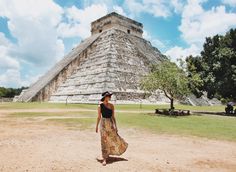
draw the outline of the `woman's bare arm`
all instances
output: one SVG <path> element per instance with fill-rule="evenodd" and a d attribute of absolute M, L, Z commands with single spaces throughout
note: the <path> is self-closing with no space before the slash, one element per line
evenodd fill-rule
<path fill-rule="evenodd" d="M 98 132 L 98 127 L 101 117 L 101 108 L 99 104 L 98 107 L 98 113 L 96 127 L 96 132 Z"/>

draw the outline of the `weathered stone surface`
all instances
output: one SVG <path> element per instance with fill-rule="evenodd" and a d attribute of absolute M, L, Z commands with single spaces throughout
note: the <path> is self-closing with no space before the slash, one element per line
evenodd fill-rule
<path fill-rule="evenodd" d="M 92 23 L 92 36 L 84 41 L 70 53 L 59 62 L 49 71 L 36 82 L 33 84 L 18 97 L 17 101 L 39 101 L 62 102 L 70 102 L 97 103 L 100 99 L 101 93 L 107 90 L 113 92 L 112 100 L 122 103 L 149 102 L 157 102 L 159 101 L 158 97 L 163 97 L 161 93 L 158 93 L 148 98 L 147 94 L 139 88 L 139 82 L 142 77 L 148 73 L 150 69 L 149 65 L 159 63 L 166 58 L 158 49 L 153 47 L 150 42 L 142 38 L 142 24 L 114 13 L 112 13 Z M 109 20 L 112 20 L 111 25 L 103 23 Z M 134 29 L 129 32 L 125 30 L 130 28 Z M 141 29 L 138 32 L 137 28 Z M 137 27 L 135 31 L 134 26 Z M 102 28 L 101 32 L 98 31 Z"/>
<path fill-rule="evenodd" d="M 56 92 L 51 96 L 50 101 L 57 102 L 90 102 L 97 103 L 99 100 L 101 92 L 108 90 L 112 91 L 114 94 L 113 98 L 117 101 L 135 101 L 145 98 L 144 93 L 138 86 L 141 77 L 145 75 L 149 72 L 149 65 L 153 63 L 159 63 L 164 57 L 153 48 L 146 49 L 146 51 L 153 51 L 148 53 L 138 48 L 137 43 L 141 47 L 150 46 L 150 43 L 141 38 L 129 34 L 117 29 L 110 29 L 102 32 L 102 34 L 93 44 L 90 50 L 87 51 L 86 56 L 81 58 L 81 63 L 77 68 L 75 73 L 68 77 L 64 83 L 60 85 Z M 150 54 L 148 57 L 145 55 Z"/>
<path fill-rule="evenodd" d="M 0 103 L 5 102 L 12 102 L 13 100 L 13 98 L 0 97 Z"/>
<path fill-rule="evenodd" d="M 199 98 L 198 98 L 194 95 L 189 95 L 186 99 L 182 101 L 182 103 L 191 105 L 196 106 L 205 106 L 220 105 L 223 103 L 219 102 L 221 101 L 215 98 L 211 99 L 207 98 L 206 92 L 204 95 L 203 95 Z"/>
<path fill-rule="evenodd" d="M 134 36 L 142 37 L 143 29 L 143 24 L 136 21 L 126 17 L 120 15 L 114 12 L 113 12 L 91 23 L 91 31 L 92 35 L 95 34 L 100 33 L 103 31 L 109 30 L 112 28 L 118 29 L 123 31 L 129 34 L 136 35 Z"/>

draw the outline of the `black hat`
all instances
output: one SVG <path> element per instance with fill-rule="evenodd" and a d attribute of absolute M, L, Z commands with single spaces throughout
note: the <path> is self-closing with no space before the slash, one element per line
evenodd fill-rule
<path fill-rule="evenodd" d="M 105 101 L 104 100 L 106 96 L 111 96 L 113 94 L 107 91 L 105 92 L 103 92 L 102 95 L 101 101 Z"/>

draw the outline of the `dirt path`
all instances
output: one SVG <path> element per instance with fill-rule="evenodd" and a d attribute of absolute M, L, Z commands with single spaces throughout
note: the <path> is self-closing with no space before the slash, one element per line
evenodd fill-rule
<path fill-rule="evenodd" d="M 29 171 L 76 171 L 74 172 L 83 171 L 131 171 L 197 171 L 235 171 L 236 167 L 236 143 L 232 142 L 210 140 L 194 137 L 187 137 L 152 134 L 148 132 L 129 129 L 120 128 L 119 133 L 129 144 L 127 151 L 120 157 L 116 157 L 109 160 L 109 164 L 103 168 L 100 162 L 96 160 L 100 155 L 100 136 L 92 130 L 69 130 L 65 127 L 61 125 L 53 125 L 50 123 L 42 122 L 42 119 L 31 121 L 25 118 L 19 119 L 13 119 L 1 118 L 0 123 L 0 171 L 8 172 Z"/>
<path fill-rule="evenodd" d="M 50 108 L 46 109 L 42 108 L 43 109 L 0 109 L 0 115 L 4 115 L 16 112 L 77 112 L 84 111 L 95 112 L 96 114 L 97 110 L 83 108 L 69 109 Z M 137 113 L 152 113 L 155 111 L 147 110 L 139 110 L 135 111 L 131 110 L 116 110 L 116 112 L 120 112 Z"/>

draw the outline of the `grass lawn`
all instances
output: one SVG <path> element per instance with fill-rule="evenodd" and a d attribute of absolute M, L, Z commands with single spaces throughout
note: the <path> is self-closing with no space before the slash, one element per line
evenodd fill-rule
<path fill-rule="evenodd" d="M 127 128 L 131 128 L 142 129 L 156 133 L 163 133 L 179 135 L 184 136 L 196 136 L 222 140 L 236 141 L 236 118 L 230 117 L 213 116 L 205 115 L 193 115 L 181 117 L 154 116 L 146 114 L 137 114 L 121 113 L 117 113 L 116 115 L 118 127 Z M 48 119 L 48 121 L 57 122 L 61 124 L 67 125 L 67 126 L 76 128 L 77 127 L 81 129 L 94 129 L 96 120 L 96 116 L 94 113 L 94 118 L 82 118 L 52 119 Z"/>
<path fill-rule="evenodd" d="M 130 127 L 141 128 L 149 130 L 156 133 L 164 133 L 182 135 L 190 135 L 194 136 L 205 137 L 215 139 L 220 139 L 227 140 L 236 141 L 236 118 L 230 117 L 215 116 L 203 115 L 194 115 L 178 117 L 156 116 L 152 116 L 145 114 L 126 114 L 117 114 L 117 120 L 119 124 L 126 127 Z"/>
<path fill-rule="evenodd" d="M 79 108 L 94 109 L 98 106 L 94 104 L 67 104 L 67 105 L 64 103 L 53 103 L 41 102 L 43 103 L 37 102 L 24 103 L 16 102 L 8 102 L 6 103 L 0 103 L 0 110 L 3 109 L 40 109 L 55 108 L 64 109 Z"/>
<path fill-rule="evenodd" d="M 160 108 L 169 106 L 161 105 L 142 105 L 142 110 L 139 109 L 139 105 L 115 105 L 116 109 L 123 110 L 128 110 L 125 112 L 116 112 L 118 127 L 129 128 L 134 128 L 147 130 L 156 133 L 163 133 L 179 135 L 186 136 L 195 136 L 204 137 L 214 139 L 236 141 L 236 118 L 232 117 L 223 116 L 207 115 L 195 115 L 180 117 L 173 117 L 157 116 L 149 115 L 145 112 L 137 113 L 130 113 L 127 111 L 132 110 L 138 111 L 147 110 L 153 110 L 158 107 Z M 52 112 L 16 112 L 8 115 L 11 117 L 26 117 L 49 116 L 59 116 L 57 118 L 49 119 L 45 120 L 54 124 L 62 124 L 74 129 L 90 129 L 94 130 L 97 115 L 95 111 L 88 111 L 68 112 L 64 111 L 59 113 Z M 81 108 L 92 109 L 96 110 L 97 105 L 81 104 L 68 104 L 68 107 L 63 104 L 39 103 L 4 103 L 0 105 L 0 109 L 23 108 L 31 109 L 38 108 Z M 192 110 L 205 111 L 223 111 L 224 106 L 215 106 L 203 107 L 197 106 L 197 107 L 182 105 L 176 105 L 176 108 L 188 109 Z M 73 117 L 65 118 L 59 118 L 59 117 L 73 115 Z M 87 118 L 75 118 L 74 115 L 80 117 L 78 116 L 89 117 Z"/>
<path fill-rule="evenodd" d="M 3 109 L 36 109 L 36 108 L 40 109 L 45 108 L 43 109 L 50 108 L 57 108 L 64 109 L 79 108 L 92 109 L 96 110 L 97 108 L 97 104 L 67 104 L 67 105 L 64 103 L 48 103 L 44 102 L 40 103 L 41 102 L 23 103 L 15 102 L 12 102 L 8 103 L 0 103 L 0 110 Z M 137 104 L 117 104 L 115 106 L 117 110 L 131 110 L 135 111 L 140 110 L 140 111 L 145 110 L 153 110 L 157 108 L 169 108 L 169 105 L 151 105 L 141 104 L 143 105 Z M 224 112 L 225 105 L 215 106 L 193 106 L 176 104 L 175 107 L 177 109 L 195 110 L 198 111 L 215 111 Z"/>

